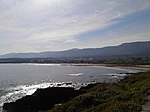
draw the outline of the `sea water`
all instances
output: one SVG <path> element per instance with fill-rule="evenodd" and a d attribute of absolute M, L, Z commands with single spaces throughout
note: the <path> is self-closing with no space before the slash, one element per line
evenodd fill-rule
<path fill-rule="evenodd" d="M 111 67 L 97 66 L 64 66 L 60 64 L 32 64 L 28 63 L 30 64 L 0 64 L 0 112 L 2 111 L 2 107 L 4 103 L 9 102 L 16 101 L 16 100 L 21 98 L 24 96 L 33 94 L 36 90 L 37 88 L 58 87 L 74 87 L 75 89 L 79 89 L 80 87 L 88 85 L 89 83 L 106 82 L 117 80 L 125 76 L 126 74 L 124 73 L 134 72 L 138 72 L 139 70 L 128 68 Z"/>

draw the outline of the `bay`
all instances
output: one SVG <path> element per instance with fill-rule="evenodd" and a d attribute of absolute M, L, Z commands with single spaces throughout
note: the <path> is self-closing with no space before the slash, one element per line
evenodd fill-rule
<path fill-rule="evenodd" d="M 4 103 L 9 102 L 16 101 L 16 100 L 21 98 L 24 96 L 33 94 L 36 90 L 37 88 L 56 87 L 60 86 L 61 87 L 73 87 L 77 89 L 83 86 L 85 86 L 91 83 L 105 82 L 116 81 L 122 78 L 127 74 L 125 73 L 134 73 L 140 71 L 137 69 L 121 67 L 115 67 L 95 66 L 69 66 L 69 64 L 64 66 L 60 64 L 34 64 L 28 63 L 26 64 L 0 64 L 0 111 L 2 111 L 2 107 Z"/>

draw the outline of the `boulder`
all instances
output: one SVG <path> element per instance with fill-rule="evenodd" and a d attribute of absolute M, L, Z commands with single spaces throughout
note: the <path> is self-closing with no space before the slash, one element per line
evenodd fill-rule
<path fill-rule="evenodd" d="M 15 101 L 16 102 L 5 103 L 3 107 L 3 110 L 6 112 L 36 112 L 50 109 L 55 105 L 63 103 L 68 100 L 81 94 L 85 92 L 84 91 L 78 90 L 74 90 L 74 88 L 66 87 L 48 87 L 50 88 L 42 89 L 37 89 L 37 90 L 34 94 L 30 95 L 28 95 L 22 98 Z"/>

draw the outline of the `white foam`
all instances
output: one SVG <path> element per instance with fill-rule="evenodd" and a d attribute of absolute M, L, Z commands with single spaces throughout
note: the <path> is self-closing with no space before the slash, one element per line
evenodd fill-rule
<path fill-rule="evenodd" d="M 42 66 L 61 66 L 61 64 L 47 64 L 43 63 L 45 64 L 41 63 L 28 63 L 26 64 L 22 64 L 25 65 L 29 65 Z"/>
<path fill-rule="evenodd" d="M 67 74 L 70 76 L 80 76 L 85 74 L 82 73 L 79 73 L 75 74 Z"/>
<path fill-rule="evenodd" d="M 31 85 L 22 85 L 15 87 L 8 88 L 6 91 L 9 92 L 4 95 L 0 97 L 0 107 L 2 107 L 4 103 L 12 102 L 16 101 L 16 100 L 21 98 L 27 95 L 31 95 L 32 94 L 39 88 L 46 88 L 50 86 L 50 83 L 41 83 L 43 84 Z"/>
<path fill-rule="evenodd" d="M 79 83 L 65 82 L 57 82 L 55 83 L 44 83 L 32 85 L 21 85 L 16 87 L 12 87 L 5 90 L 8 92 L 4 95 L 0 97 L 0 108 L 2 107 L 4 103 L 12 102 L 16 101 L 16 100 L 21 98 L 27 95 L 31 95 L 32 94 L 39 88 L 55 87 L 73 87 L 77 89 L 84 85 Z M 0 110 L 1 112 L 1 108 Z"/>

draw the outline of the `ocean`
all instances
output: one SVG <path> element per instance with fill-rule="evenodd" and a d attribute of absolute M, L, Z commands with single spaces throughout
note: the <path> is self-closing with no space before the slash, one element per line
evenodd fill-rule
<path fill-rule="evenodd" d="M 2 107 L 4 103 L 9 102 L 16 101 L 16 100 L 21 98 L 24 96 L 33 94 L 36 90 L 37 88 L 58 87 L 74 87 L 75 89 L 79 89 L 80 87 L 85 86 L 91 83 L 105 82 L 116 81 L 123 78 L 126 74 L 127 73 L 134 73 L 139 71 L 138 69 L 125 67 L 114 67 L 94 66 L 69 66 L 69 64 L 64 66 L 65 65 L 57 64 L 33 64 L 27 63 L 29 64 L 0 64 L 0 112 L 2 111 Z"/>

